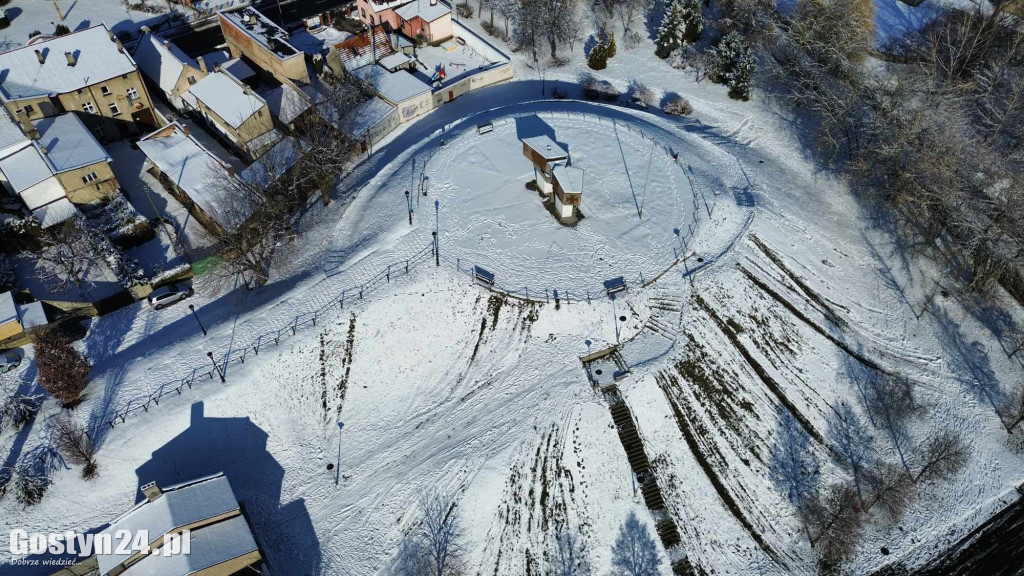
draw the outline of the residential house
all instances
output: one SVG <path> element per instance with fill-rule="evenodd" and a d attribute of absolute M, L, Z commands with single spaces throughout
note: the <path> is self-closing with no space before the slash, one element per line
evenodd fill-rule
<path fill-rule="evenodd" d="M 98 576 L 185 576 L 199 574 L 211 576 L 224 576 L 245 573 L 260 573 L 259 566 L 262 556 L 246 518 L 227 478 L 222 474 L 211 476 L 163 488 L 151 482 L 142 486 L 144 500 L 111 522 L 101 535 L 115 539 L 118 532 L 125 531 L 134 536 L 144 532 L 148 535 L 150 548 L 160 551 L 175 550 L 171 540 L 188 530 L 188 553 L 159 553 L 147 554 L 116 546 L 97 551 Z"/>
<path fill-rule="evenodd" d="M 392 43 L 387 34 L 382 28 L 376 27 L 371 30 L 357 34 L 339 43 L 335 44 L 327 56 L 326 63 L 335 76 L 341 77 L 346 73 L 373 64 L 379 60 L 395 53 Z"/>
<path fill-rule="evenodd" d="M 103 24 L 57 37 L 52 37 L 0 54 L 0 101 L 12 116 L 32 121 L 72 111 L 82 113 L 89 128 L 102 139 L 119 138 L 138 133 L 139 126 L 157 126 L 159 121 L 144 83 L 134 61 L 111 31 Z"/>
<path fill-rule="evenodd" d="M 361 20 L 372 26 L 382 25 L 390 31 L 400 32 L 410 38 L 420 38 L 429 43 L 438 43 L 453 37 L 454 33 L 450 6 L 438 0 L 356 0 Z"/>
<path fill-rule="evenodd" d="M 202 57 L 196 58 L 189 57 L 174 44 L 158 35 L 149 31 L 147 27 L 143 27 L 143 34 L 132 53 L 134 59 L 143 75 L 159 88 L 171 105 L 180 110 L 185 107 L 181 96 L 212 70 Z"/>
<path fill-rule="evenodd" d="M 174 197 L 189 210 L 190 214 L 211 233 L 219 235 L 244 221 L 252 208 L 233 204 L 230 197 L 232 170 L 228 165 L 222 162 L 192 136 L 188 127 L 175 122 L 141 138 L 138 142 L 139 148 L 146 154 L 148 161 L 157 171 L 157 175 Z"/>
<path fill-rule="evenodd" d="M 205 121 L 212 128 L 228 140 L 248 158 L 255 159 L 281 139 L 282 135 L 276 130 L 266 101 L 245 84 L 224 72 L 216 72 L 207 76 L 190 88 L 183 98 Z"/>

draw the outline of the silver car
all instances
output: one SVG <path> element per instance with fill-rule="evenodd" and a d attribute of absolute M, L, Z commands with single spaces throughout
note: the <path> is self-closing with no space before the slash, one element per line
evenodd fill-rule
<path fill-rule="evenodd" d="M 8 372 L 15 369 L 20 365 L 22 358 L 17 352 L 9 351 L 0 355 L 0 374 Z"/>
<path fill-rule="evenodd" d="M 161 309 L 171 304 L 189 297 L 194 294 L 194 290 L 191 286 L 184 284 L 176 284 L 161 287 L 153 291 L 148 298 L 149 304 L 157 310 Z"/>

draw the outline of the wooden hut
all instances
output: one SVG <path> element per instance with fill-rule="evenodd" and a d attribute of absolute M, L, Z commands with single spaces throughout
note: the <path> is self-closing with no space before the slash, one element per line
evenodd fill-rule
<path fill-rule="evenodd" d="M 584 173 L 583 169 L 560 163 L 553 166 L 552 171 L 554 192 L 555 212 L 560 221 L 567 223 L 573 223 L 577 218 L 583 190 Z"/>
<path fill-rule="evenodd" d="M 537 188 L 546 195 L 553 193 L 552 169 L 556 163 L 568 161 L 568 153 L 565 149 L 548 136 L 538 136 L 523 139 L 523 154 L 534 164 Z"/>

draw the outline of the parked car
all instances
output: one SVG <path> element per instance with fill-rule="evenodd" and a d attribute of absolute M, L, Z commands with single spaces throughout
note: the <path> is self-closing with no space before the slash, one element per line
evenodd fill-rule
<path fill-rule="evenodd" d="M 16 352 L 8 351 L 0 355 L 0 374 L 8 372 L 17 368 L 20 364 L 22 360 L 21 355 Z"/>
<path fill-rule="evenodd" d="M 171 304 L 192 296 L 195 290 L 190 286 L 186 284 L 175 284 L 165 286 L 158 288 L 151 293 L 148 298 L 150 305 L 159 310 Z"/>

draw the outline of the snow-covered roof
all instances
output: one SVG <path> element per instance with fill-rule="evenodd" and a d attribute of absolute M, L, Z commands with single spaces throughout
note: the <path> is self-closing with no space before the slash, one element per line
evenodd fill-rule
<path fill-rule="evenodd" d="M 216 66 L 219 65 L 223 66 L 224 64 L 232 59 L 229 51 L 225 50 L 218 50 L 199 56 L 201 57 L 209 72 L 213 72 Z"/>
<path fill-rule="evenodd" d="M 523 143 L 535 151 L 547 160 L 563 159 L 568 157 L 568 152 L 560 145 L 548 136 L 537 136 L 522 139 Z"/>
<path fill-rule="evenodd" d="M 297 117 L 310 108 L 310 101 L 303 95 L 287 84 L 282 85 L 262 94 L 272 115 L 284 124 L 289 124 L 294 121 Z"/>
<path fill-rule="evenodd" d="M 172 91 L 186 65 L 199 69 L 198 62 L 189 57 L 174 44 L 153 33 L 146 33 L 140 39 L 132 55 L 140 71 L 148 78 L 159 86 L 161 90 L 168 93 Z"/>
<path fill-rule="evenodd" d="M 393 111 L 395 107 L 379 97 L 373 97 L 357 106 L 341 119 L 329 117 L 338 115 L 334 107 L 325 105 L 317 108 L 321 111 L 321 116 L 337 128 L 355 137 L 361 137 Z"/>
<path fill-rule="evenodd" d="M 289 35 L 286 31 L 254 8 L 246 7 L 239 11 L 225 12 L 217 12 L 221 17 L 249 36 L 269 51 L 273 53 L 278 57 L 284 59 L 297 55 L 304 58 L 303 53 L 290 44 L 287 40 Z"/>
<path fill-rule="evenodd" d="M 410 20 L 416 17 L 420 18 L 427 22 L 432 22 L 441 18 L 446 15 L 450 15 L 450 8 L 446 5 L 439 1 L 432 4 L 430 0 L 415 0 L 394 10 L 403 20 Z"/>
<path fill-rule="evenodd" d="M 243 61 L 239 58 L 234 58 L 221 64 L 221 70 L 228 73 L 236 79 L 242 81 L 243 81 L 256 75 L 256 73 Z"/>
<path fill-rule="evenodd" d="M 382 11 L 399 7 L 409 2 L 411 0 L 368 0 L 368 4 L 375 14 Z"/>
<path fill-rule="evenodd" d="M 125 576 L 182 576 L 194 574 L 258 550 L 255 540 L 244 516 L 239 515 L 190 532 L 190 549 L 188 554 L 174 554 L 167 556 L 160 554 L 147 555 L 124 571 Z"/>
<path fill-rule="evenodd" d="M 278 129 L 274 128 L 270 130 L 246 143 L 246 147 L 250 154 L 254 156 L 259 155 L 260 151 L 272 146 L 282 140 L 284 136 Z"/>
<path fill-rule="evenodd" d="M 79 214 L 78 210 L 67 198 L 63 197 L 32 211 L 33 216 L 40 221 L 42 228 L 47 228 L 65 221 Z"/>
<path fill-rule="evenodd" d="M 110 161 L 109 155 L 76 114 L 69 113 L 63 115 L 40 119 L 32 123 L 41 135 L 37 143 L 46 150 L 46 159 L 55 173 L 60 173 L 90 165 L 99 162 Z"/>
<path fill-rule="evenodd" d="M 28 138 L 23 132 L 17 122 L 11 118 L 4 108 L 0 113 L 0 152 L 12 147 L 27 142 Z"/>
<path fill-rule="evenodd" d="M 13 321 L 18 321 L 17 309 L 14 302 L 11 292 L 0 293 L 0 325 L 3 325 Z"/>
<path fill-rule="evenodd" d="M 561 163 L 554 166 L 552 170 L 552 174 L 554 178 L 559 184 L 563 191 L 567 193 L 582 193 L 583 189 L 584 175 L 584 170 L 576 167 L 566 165 Z"/>
<path fill-rule="evenodd" d="M 214 73 L 208 75 L 190 88 L 189 92 L 197 99 L 236 129 L 266 104 L 261 98 L 250 91 L 246 92 L 245 88 L 225 74 L 221 73 Z"/>
<path fill-rule="evenodd" d="M 378 66 L 368 66 L 357 70 L 353 73 L 368 84 L 373 87 L 376 92 L 385 99 L 396 105 L 424 93 L 431 91 L 431 87 L 426 83 L 407 71 L 401 70 L 392 73 Z"/>
<path fill-rule="evenodd" d="M 53 176 L 52 171 L 40 152 L 35 146 L 27 146 L 0 161 L 0 170 L 10 185 L 14 192 L 20 194 L 35 185 Z M 51 201 L 56 198 L 52 198 L 46 201 Z"/>
<path fill-rule="evenodd" d="M 261 156 L 238 175 L 239 179 L 245 182 L 261 188 L 267 186 L 282 175 L 295 164 L 302 154 L 300 144 L 293 138 L 289 137 L 281 140 Z"/>
<path fill-rule="evenodd" d="M 127 53 L 119 49 L 105 25 L 99 25 L 0 54 L 0 94 L 6 101 L 46 95 L 68 93 L 134 71 L 136 65 Z M 67 61 L 66 52 L 77 58 L 75 65 L 71 67 Z M 44 62 L 40 63 L 36 52 L 43 55 Z"/>
<path fill-rule="evenodd" d="M 18 306 L 18 310 L 21 326 L 26 330 L 35 327 L 48 325 L 48 322 L 41 302 L 37 301 L 27 304 Z"/>
<path fill-rule="evenodd" d="M 190 135 L 186 133 L 184 127 L 176 123 L 150 134 L 138 141 L 138 145 L 150 161 L 155 165 L 182 190 L 206 213 L 216 219 L 228 217 L 227 210 L 230 207 L 225 197 L 228 186 L 224 185 L 227 174 L 227 167 Z"/>
<path fill-rule="evenodd" d="M 403 65 L 413 60 L 412 57 L 404 53 L 397 52 L 380 59 L 379 64 L 385 68 L 391 70 Z"/>
<path fill-rule="evenodd" d="M 145 500 L 113 521 L 103 533 L 113 537 L 118 530 L 128 530 L 131 535 L 147 529 L 150 543 L 178 528 L 213 518 L 239 509 L 239 504 L 226 477 L 220 475 L 170 489 L 165 489 L 163 494 L 155 500 Z M 105 574 L 132 555 L 131 550 L 120 554 L 114 546 L 110 554 L 96 553 L 101 575 Z M 192 546 L 198 533 L 209 528 L 193 531 Z M 135 574 L 155 574 L 145 570 L 137 570 Z M 176 574 L 184 575 L 192 572 L 183 571 Z M 175 556 L 189 557 L 189 555 L 180 554 Z"/>

